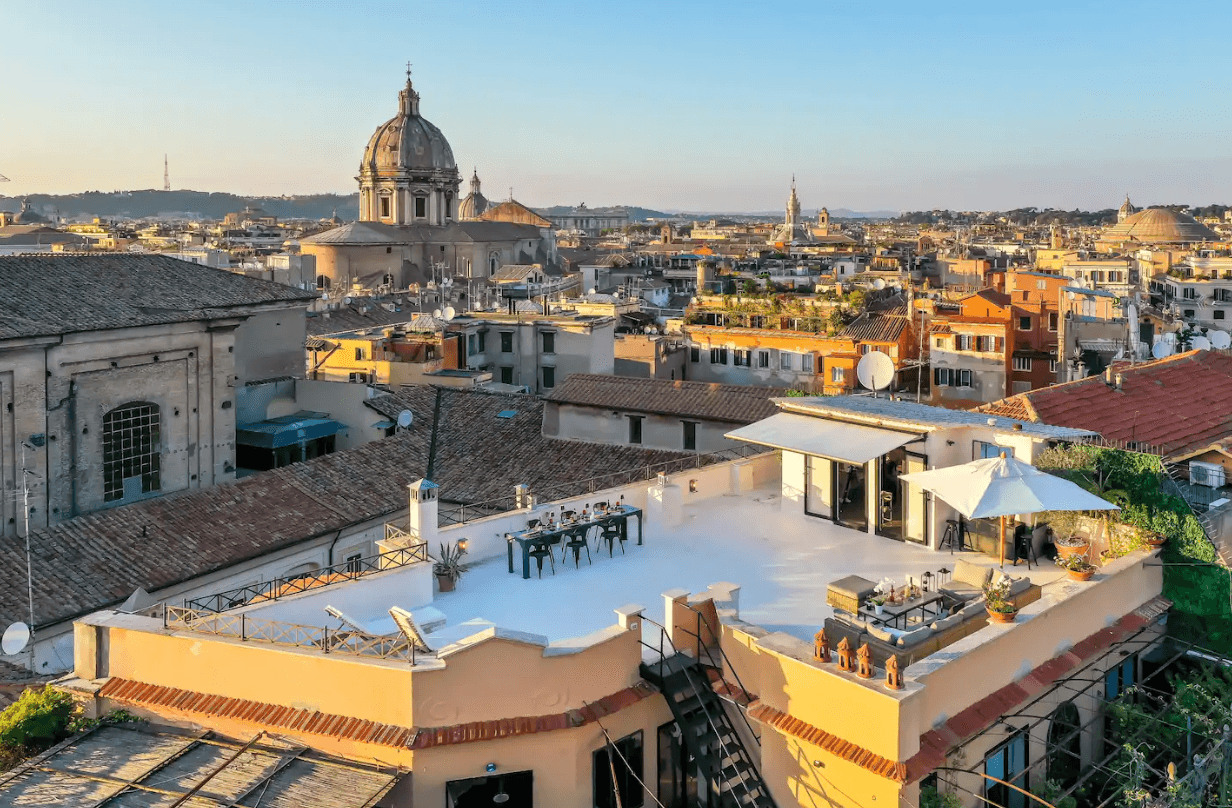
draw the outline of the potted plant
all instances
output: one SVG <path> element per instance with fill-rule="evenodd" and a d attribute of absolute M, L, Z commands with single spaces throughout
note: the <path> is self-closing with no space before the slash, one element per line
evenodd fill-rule
<path fill-rule="evenodd" d="M 983 588 L 986 610 L 992 622 L 1001 623 L 1009 623 L 1014 621 L 1018 612 L 1018 608 L 1011 599 L 1010 592 L 1011 581 L 1008 577 L 1002 576 L 999 580 L 985 584 Z"/>
<path fill-rule="evenodd" d="M 1088 562 L 1085 556 L 1079 555 L 1065 557 L 1057 557 L 1056 564 L 1066 570 L 1068 577 L 1074 580 L 1081 581 L 1089 581 L 1096 571 L 1096 567 Z"/>
<path fill-rule="evenodd" d="M 460 540 L 450 545 L 442 544 L 439 558 L 434 563 L 433 570 L 438 582 L 439 592 L 449 592 L 454 590 L 456 582 L 461 576 L 465 569 L 460 560 L 467 552 L 466 540 Z"/>
<path fill-rule="evenodd" d="M 873 609 L 874 613 L 877 615 L 882 615 L 884 607 L 885 599 L 883 595 L 878 594 L 869 598 L 867 602 L 868 606 Z"/>
<path fill-rule="evenodd" d="M 1163 534 L 1155 532 L 1146 532 L 1144 538 L 1145 543 L 1152 548 L 1159 548 L 1167 541 L 1167 537 Z"/>
<path fill-rule="evenodd" d="M 1062 536 L 1056 535 L 1053 540 L 1059 558 L 1081 557 L 1085 557 L 1089 549 L 1089 544 L 1088 540 L 1082 537 L 1074 535 L 1068 536 Z"/>

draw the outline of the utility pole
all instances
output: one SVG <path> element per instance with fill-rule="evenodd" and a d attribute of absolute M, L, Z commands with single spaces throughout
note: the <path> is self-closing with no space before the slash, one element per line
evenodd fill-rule
<path fill-rule="evenodd" d="M 20 459 L 22 478 L 22 489 L 21 494 L 23 518 L 23 529 L 26 548 L 27 566 L 28 601 L 29 613 L 28 613 L 30 637 L 28 643 L 30 660 L 29 667 L 31 674 L 35 674 L 35 650 L 34 633 L 35 629 L 32 572 L 32 557 L 30 540 L 29 505 L 29 486 L 27 476 L 31 473 L 26 467 L 25 458 L 26 442 L 21 440 L 21 452 Z"/>

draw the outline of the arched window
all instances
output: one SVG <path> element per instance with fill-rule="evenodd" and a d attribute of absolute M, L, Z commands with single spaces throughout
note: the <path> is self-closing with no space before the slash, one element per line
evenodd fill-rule
<path fill-rule="evenodd" d="M 1049 723 L 1048 738 L 1047 776 L 1049 780 L 1054 780 L 1067 788 L 1075 783 L 1081 771 L 1081 721 L 1079 711 L 1072 701 L 1066 701 L 1056 708 Z"/>
<path fill-rule="evenodd" d="M 330 278 L 323 274 L 316 277 L 316 288 L 323 290 L 329 290 L 331 283 Z"/>
<path fill-rule="evenodd" d="M 499 263 L 499 253 L 494 251 L 490 253 L 489 260 L 489 272 L 490 276 L 494 276 L 497 271 Z"/>
<path fill-rule="evenodd" d="M 122 501 L 160 490 L 160 417 L 158 405 L 147 402 L 133 402 L 122 405 L 104 415 L 102 446 L 105 502 Z"/>

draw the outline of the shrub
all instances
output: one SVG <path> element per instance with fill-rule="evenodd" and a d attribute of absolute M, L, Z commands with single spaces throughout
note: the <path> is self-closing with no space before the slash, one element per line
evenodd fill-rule
<path fill-rule="evenodd" d="M 75 709 L 75 703 L 71 696 L 46 685 L 42 690 L 30 688 L 23 692 L 20 698 L 0 714 L 0 746 L 9 754 L 35 751 L 50 746 L 70 734 L 70 722 Z"/>

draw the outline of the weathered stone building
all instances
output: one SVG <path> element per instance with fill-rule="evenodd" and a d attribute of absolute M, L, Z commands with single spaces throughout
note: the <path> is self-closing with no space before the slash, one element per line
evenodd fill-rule
<path fill-rule="evenodd" d="M 305 309 L 313 294 L 157 255 L 71 256 L 0 256 L 0 493 L 0 523 L 3 535 L 24 535 L 20 494 L 24 469 L 29 491 L 30 527 L 38 528 L 99 509 L 185 489 L 202 488 L 233 477 L 235 466 L 235 389 L 248 382 L 282 376 L 302 376 Z"/>

